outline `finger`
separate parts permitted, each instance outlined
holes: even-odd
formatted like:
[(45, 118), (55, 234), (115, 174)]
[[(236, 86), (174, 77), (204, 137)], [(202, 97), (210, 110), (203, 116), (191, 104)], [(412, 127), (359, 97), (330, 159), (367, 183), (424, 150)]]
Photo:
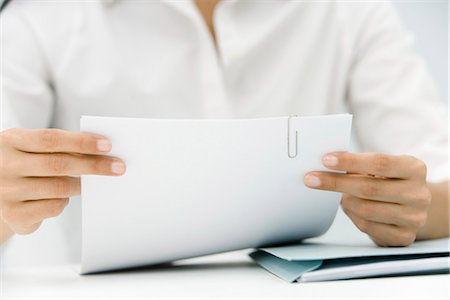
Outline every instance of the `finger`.
[(17, 173), (20, 175), (30, 177), (47, 177), (54, 176), (77, 175), (89, 174), (115, 176), (122, 175), (125, 171), (126, 167), (123, 161), (118, 158), (108, 156), (92, 155), (75, 155), (64, 153), (44, 154), (32, 153), (22, 154), (22, 158), (18, 162)]
[(355, 215), (351, 213), (347, 214), (355, 225), (363, 232), (369, 235), (375, 243), (381, 246), (408, 246), (413, 243), (416, 237), (415, 231), (409, 230), (406, 228), (393, 225), (379, 223), (366, 220)]
[(32, 200), (59, 198), (66, 198), (80, 194), (80, 177), (61, 176), (56, 177), (28, 177), (22, 178), (15, 182), (13, 189), (8, 189), (7, 193), (2, 195), (7, 199), (15, 199), (15, 201)]
[(316, 189), (326, 190), (340, 192), (350, 194), (361, 198), (396, 203), (403, 203), (408, 202), (409, 189), (411, 189), (411, 185), (408, 180), (389, 179), (385, 179), (373, 177), (355, 175), (324, 172), (311, 172), (305, 175), (304, 181), (307, 186)]
[(383, 177), (408, 179), (414, 177), (421, 177), (425, 178), (426, 174), (426, 167), (424, 163), (414, 157), (407, 155), (395, 156), (377, 153), (361, 153), (339, 152), (335, 152), (325, 155), (323, 158), (323, 164), (328, 168), (335, 170), (341, 170), (350, 173), (355, 173), (373, 175)]
[(42, 221), (34, 224), (22, 224), (8, 225), (13, 232), (17, 234), (22, 235), (30, 234), (34, 232), (39, 228), (42, 223)]
[(50, 199), (26, 201), (5, 206), (2, 209), (2, 218), (11, 228), (15, 232), (21, 234), (27, 234), (31, 230), (35, 228), (38, 223), (47, 218), (55, 217), (62, 213), (62, 212), (68, 203), (69, 199), (67, 197), (62, 199)]
[(425, 225), (427, 218), (427, 214), (425, 210), (419, 210), (401, 205), (397, 204), (375, 201), (363, 199), (346, 194), (344, 194), (342, 198), (341, 204), (343, 211), (372, 222), (396, 225), (403, 227), (418, 229)]
[(70, 152), (88, 154), (107, 154), (111, 149), (112, 145), (109, 140), (102, 136), (90, 133), (72, 132), (59, 129), (33, 129), (17, 128), (5, 131), (3, 137), (7, 141), (15, 148), (21, 151), (28, 152), (46, 153), (65, 152)]

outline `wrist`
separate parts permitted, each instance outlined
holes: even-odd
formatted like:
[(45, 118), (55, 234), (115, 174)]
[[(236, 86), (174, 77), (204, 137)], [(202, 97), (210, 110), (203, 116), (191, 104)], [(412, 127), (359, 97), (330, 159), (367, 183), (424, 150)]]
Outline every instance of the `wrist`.
[(449, 215), (450, 214), (449, 209), (449, 182), (447, 181), (442, 183), (434, 184), (429, 183), (428, 186), (432, 195), (432, 199), (431, 204), (428, 209), (428, 218), (425, 226), (420, 229), (417, 233), (416, 240), (421, 240), (434, 239), (448, 237), (450, 232)]

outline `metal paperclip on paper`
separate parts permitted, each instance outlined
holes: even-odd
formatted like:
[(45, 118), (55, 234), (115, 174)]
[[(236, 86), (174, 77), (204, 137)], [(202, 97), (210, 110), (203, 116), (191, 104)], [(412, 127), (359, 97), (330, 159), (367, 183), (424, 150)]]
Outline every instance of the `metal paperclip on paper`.
[(298, 117), (298, 115), (290, 115), (287, 120), (287, 148), (288, 156), (289, 158), (293, 158), (297, 157), (298, 153), (298, 130), (295, 130), (295, 142), (294, 153), (292, 153), (291, 148), (291, 119), (295, 117)]

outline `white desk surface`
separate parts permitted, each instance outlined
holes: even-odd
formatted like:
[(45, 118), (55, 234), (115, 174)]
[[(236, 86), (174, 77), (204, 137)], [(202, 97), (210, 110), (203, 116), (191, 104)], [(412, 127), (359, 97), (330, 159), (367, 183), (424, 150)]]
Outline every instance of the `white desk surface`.
[(450, 275), (434, 275), (353, 280), (311, 283), (291, 284), (285, 282), (255, 265), (247, 255), (248, 251), (238, 251), (184, 261), (172, 266), (153, 268), (145, 268), (92, 275), (79, 276), (77, 266), (73, 265), (2, 270), (2, 274), (0, 299), (140, 299), (263, 299), (425, 299), (450, 299)]

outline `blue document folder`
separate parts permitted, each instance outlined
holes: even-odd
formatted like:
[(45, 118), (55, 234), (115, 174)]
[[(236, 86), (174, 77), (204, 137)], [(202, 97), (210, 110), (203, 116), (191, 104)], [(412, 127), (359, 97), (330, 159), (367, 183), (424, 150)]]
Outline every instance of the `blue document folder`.
[(312, 243), (308, 242), (278, 247), (262, 248), (250, 254), (254, 261), (262, 267), (284, 280), (290, 282), (320, 281), (371, 277), (445, 273), (449, 273), (449, 238), (416, 242), (408, 247), (377, 247), (376, 245), (367, 243), (343, 244)]

